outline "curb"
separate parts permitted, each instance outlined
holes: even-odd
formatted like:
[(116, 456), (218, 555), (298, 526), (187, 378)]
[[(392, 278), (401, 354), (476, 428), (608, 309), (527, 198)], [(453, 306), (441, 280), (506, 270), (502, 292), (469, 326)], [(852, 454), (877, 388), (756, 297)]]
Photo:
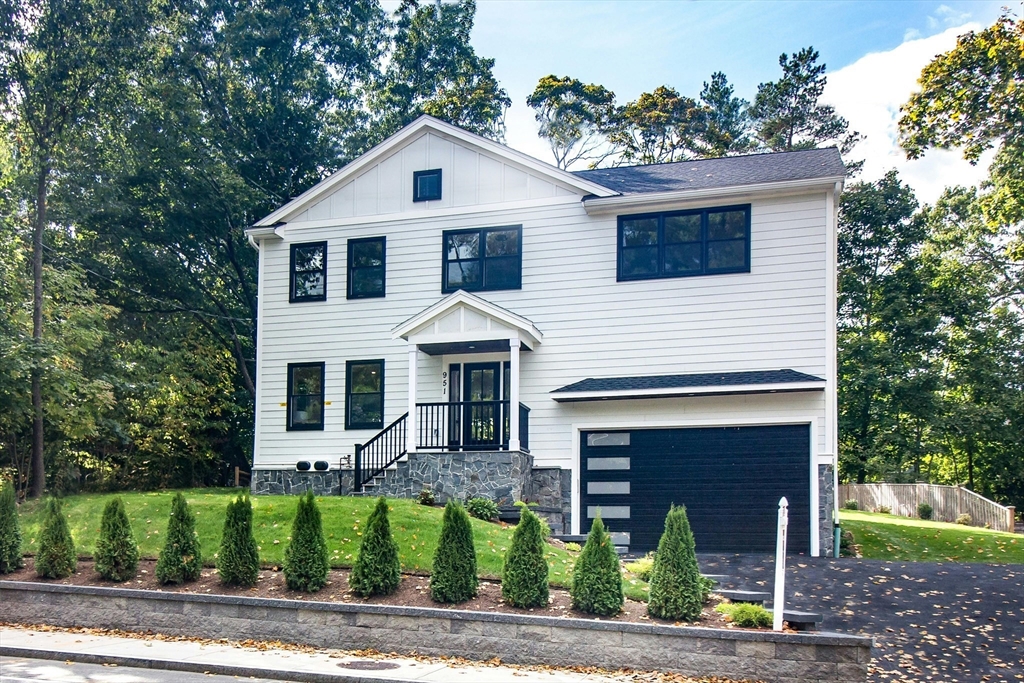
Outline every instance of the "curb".
[(385, 678), (378, 676), (361, 676), (342, 673), (329, 673), (275, 670), (233, 665), (180, 661), (53, 650), (6, 646), (0, 645), (0, 656), (63, 661), (87, 664), (114, 664), (120, 667), (125, 667), (254, 678), (268, 679), (301, 683), (364, 683), (369, 680), (375, 683), (412, 683), (415, 679), (405, 678)]

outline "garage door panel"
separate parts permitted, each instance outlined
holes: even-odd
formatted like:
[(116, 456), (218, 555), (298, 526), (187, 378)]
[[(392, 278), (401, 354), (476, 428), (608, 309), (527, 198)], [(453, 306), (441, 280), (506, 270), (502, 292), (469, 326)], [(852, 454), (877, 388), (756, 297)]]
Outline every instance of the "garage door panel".
[[(686, 505), (698, 552), (769, 552), (773, 549), (778, 500), (783, 494), (790, 500), (790, 549), (805, 553), (809, 546), (809, 428), (806, 424), (789, 426), (634, 430), (628, 434), (629, 446), (587, 446), (587, 432), (581, 438), (581, 473), (584, 531), (590, 529), (586, 506), (629, 506), (629, 518), (605, 519), (609, 530), (630, 532), (630, 551), (654, 550), (662, 532), (665, 518), (671, 504)], [(629, 469), (588, 469), (586, 461), (590, 458), (628, 458)], [(589, 493), (588, 482), (598, 482), (597, 490), (607, 490), (607, 482), (629, 482), (629, 495)], [(594, 443), (617, 441), (603, 433), (602, 439), (590, 439)]]

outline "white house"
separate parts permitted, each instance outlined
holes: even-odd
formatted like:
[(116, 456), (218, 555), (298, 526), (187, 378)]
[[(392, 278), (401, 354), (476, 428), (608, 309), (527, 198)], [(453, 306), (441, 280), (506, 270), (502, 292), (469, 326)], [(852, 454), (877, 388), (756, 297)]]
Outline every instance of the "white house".
[(831, 549), (837, 443), (835, 323), (837, 201), (846, 173), (836, 148), (653, 165), (567, 172), (425, 115), (246, 231), (260, 255), (255, 443), (253, 493), (284, 493), (312, 487), (319, 493), (366, 492), (413, 496), (426, 486), (444, 497), (489, 496), (506, 505), (519, 498), (535, 502), (559, 531), (585, 534), (598, 509), (620, 545), (639, 552), (655, 547), (670, 504), (686, 504), (700, 551), (762, 551), (774, 548), (775, 516), (780, 495), (790, 499), (790, 548), (815, 555)]

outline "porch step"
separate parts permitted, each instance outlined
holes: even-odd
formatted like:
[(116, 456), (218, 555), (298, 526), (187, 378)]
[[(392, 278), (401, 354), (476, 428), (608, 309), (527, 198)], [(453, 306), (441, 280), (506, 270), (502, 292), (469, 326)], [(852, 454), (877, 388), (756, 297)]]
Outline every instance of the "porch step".
[(765, 602), (770, 600), (771, 596), (768, 592), (740, 590), (714, 590), (715, 593), (733, 602), (742, 603), (752, 603), (759, 604), (763, 606)]

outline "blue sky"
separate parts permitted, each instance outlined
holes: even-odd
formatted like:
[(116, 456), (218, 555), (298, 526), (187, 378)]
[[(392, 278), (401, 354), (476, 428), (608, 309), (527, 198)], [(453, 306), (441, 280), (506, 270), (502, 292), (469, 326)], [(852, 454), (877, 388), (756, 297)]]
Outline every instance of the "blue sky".
[[(899, 104), (911, 93), (916, 75), (931, 56), (954, 46), (957, 33), (993, 23), (1004, 3), (988, 0), (932, 2), (906, 0), (843, 2), (783, 1), (774, 2), (519, 0), (479, 0), (473, 42), (478, 54), (495, 58), (495, 74), (514, 102), (507, 118), (509, 144), (549, 162), (548, 154), (524, 101), (540, 77), (547, 74), (568, 75), (613, 89), (621, 104), (664, 83), (694, 97), (712, 71), (724, 70), (741, 97), (752, 98), (758, 83), (779, 77), (778, 56), (812, 44), (837, 80), (826, 95), (849, 120), (875, 140), (859, 154), (868, 160), (864, 176), (879, 175), (887, 164), (903, 166), (893, 153), (894, 123)], [(930, 201), (948, 178), (964, 179), (969, 172), (959, 168), (955, 154), (934, 154), (910, 167), (911, 182)]]

